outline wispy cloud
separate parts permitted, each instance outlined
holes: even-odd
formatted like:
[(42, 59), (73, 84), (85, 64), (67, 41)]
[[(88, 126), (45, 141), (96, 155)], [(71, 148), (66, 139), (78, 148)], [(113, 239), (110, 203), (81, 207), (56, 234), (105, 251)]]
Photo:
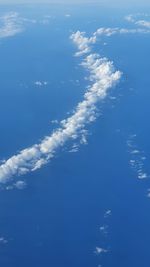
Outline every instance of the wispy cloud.
[(21, 21), (18, 13), (14, 12), (10, 12), (6, 14), (1, 17), (0, 18), (0, 23), (2, 26), (0, 28), (0, 38), (12, 37), (13, 36), (17, 34), (22, 32), (24, 29), (24, 28)]
[(120, 28), (116, 27), (117, 28), (100, 28), (93, 34), (96, 36), (105, 36), (109, 37), (116, 34), (142, 34), (150, 33), (150, 31), (148, 30), (143, 29), (139, 28), (133, 29), (124, 28)]
[[(88, 71), (89, 75), (89, 79), (92, 84), (88, 89), (84, 95), (83, 101), (78, 104), (72, 116), (66, 119), (61, 122), (61, 127), (54, 131), (51, 135), (44, 138), (41, 143), (33, 145), (33, 146), (20, 151), (20, 153), (11, 157), (0, 166), (0, 182), (5, 183), (11, 178), (16, 175), (22, 175), (27, 173), (32, 172), (40, 168), (52, 159), (57, 151), (66, 143), (70, 140), (78, 139), (77, 138), (84, 133), (86, 124), (93, 122), (96, 116), (96, 104), (107, 96), (108, 91), (120, 80), (121, 75), (121, 71), (115, 71), (113, 63), (106, 58), (102, 58), (97, 54), (92, 54), (92, 53), (84, 58), (81, 65)], [(79, 38), (78, 46), (80, 51), (80, 47), (85, 47), (85, 43), (90, 43), (89, 38), (83, 37), (85, 38)], [(82, 33), (78, 32), (78, 34), (74, 34), (71, 38), (76, 41), (76, 36), (82, 36)]]
[(147, 14), (139, 13), (134, 15), (132, 14), (131, 14), (125, 17), (126, 20), (132, 23), (133, 23), (138, 26), (150, 29), (150, 20), (144, 19), (139, 19), (139, 17), (143, 17), (146, 18), (150, 16)]
[(0, 17), (0, 39), (3, 38), (12, 37), (24, 31), (28, 25), (33, 24), (39, 24), (46, 25), (50, 23), (51, 17), (45, 16), (42, 18), (37, 20), (37, 19), (26, 18), (21, 16), (19, 13), (15, 12), (8, 12)]

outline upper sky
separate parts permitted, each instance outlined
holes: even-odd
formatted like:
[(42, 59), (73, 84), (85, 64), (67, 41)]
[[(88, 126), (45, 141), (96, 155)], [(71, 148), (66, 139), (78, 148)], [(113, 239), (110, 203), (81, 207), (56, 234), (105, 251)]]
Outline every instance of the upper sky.
[(142, 6), (146, 6), (150, 5), (150, 1), (148, 0), (128, 0), (124, 1), (116, 0), (0, 0), (0, 4), (19, 4), (24, 3), (22, 4), (28, 3), (32, 3), (30, 4), (37, 3), (59, 3), (63, 4), (70, 3), (68, 4), (74, 3), (72, 4), (85, 3), (98, 3), (109, 6), (120, 6), (118, 7), (125, 6)]

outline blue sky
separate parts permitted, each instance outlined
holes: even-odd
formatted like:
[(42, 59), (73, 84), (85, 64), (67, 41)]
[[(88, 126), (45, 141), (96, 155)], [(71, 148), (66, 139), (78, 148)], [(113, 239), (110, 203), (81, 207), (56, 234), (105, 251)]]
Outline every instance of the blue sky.
[(114, 0), (0, 0), (0, 4), (19, 4), (24, 3), (22, 4), (29, 3), (59, 3), (63, 4), (70, 3), (68, 4), (74, 3), (72, 4), (85, 3), (97, 3), (108, 6), (116, 6), (120, 7), (127, 6), (134, 6), (132, 5), (141, 6), (148, 6), (150, 5), (150, 1), (148, 0), (142, 0), (144, 1), (138, 0), (128, 0), (124, 1)]
[[(32, 3), (35, 11), (31, 8), (12, 6), (1, 8), (1, 25), (0, 29), (1, 55), (1, 87), (0, 94), (1, 134), (0, 157), (4, 166), (0, 166), (0, 184), (6, 181), (5, 191), (1, 190), (0, 199), (1, 204), (0, 251), (0, 265), (4, 267), (49, 266), (96, 267), (99, 263), (103, 266), (146, 266), (149, 261), (149, 240), (148, 236), (150, 221), (149, 207), (150, 185), (146, 178), (150, 177), (146, 167), (149, 160), (149, 126), (145, 114), (149, 114), (149, 64), (148, 55), (150, 40), (150, 18), (136, 13), (132, 15), (127, 10), (98, 8), (86, 5), (87, 0), (82, 0), (83, 6), (67, 8), (62, 3), (58, 8), (42, 8), (36, 5), (37, 0), (23, 0)], [(119, 6), (118, 1), (105, 0), (105, 4)], [(118, 81), (118, 87), (113, 89), (109, 87)], [(14, 4), (16, 0), (5, 0)], [(51, 163), (44, 167), (49, 159)], [(18, 193), (16, 189), (24, 190)], [(73, 4), (73, 0), (68, 1)], [(129, 0), (124, 2), (129, 4)], [(86, 92), (86, 88), (91, 90)], [(132, 4), (136, 1), (131, 0)]]

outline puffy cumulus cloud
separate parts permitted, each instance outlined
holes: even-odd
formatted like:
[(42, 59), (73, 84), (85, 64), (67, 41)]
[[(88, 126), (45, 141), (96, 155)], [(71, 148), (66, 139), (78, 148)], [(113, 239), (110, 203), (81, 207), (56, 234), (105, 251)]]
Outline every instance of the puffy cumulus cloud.
[(0, 21), (2, 26), (0, 28), (0, 38), (4, 38), (13, 36), (23, 31), (24, 29), (22, 24), (20, 20), (19, 14), (15, 12), (10, 12), (0, 17)]
[[(60, 127), (56, 130), (49, 136), (45, 137), (41, 142), (23, 150), (18, 154), (13, 156), (4, 162), (0, 167), (0, 182), (4, 183), (10, 180), (13, 176), (26, 174), (26, 173), (34, 171), (40, 168), (52, 159), (59, 148), (61, 148), (67, 141), (77, 139), (84, 132), (86, 124), (93, 122), (96, 115), (96, 104), (107, 96), (108, 91), (120, 80), (121, 76), (121, 71), (115, 71), (113, 63), (106, 58), (102, 58), (97, 54), (90, 54), (86, 56), (82, 62), (82, 66), (89, 72), (89, 78), (91, 85), (84, 94), (83, 101), (78, 104), (72, 116), (67, 119), (63, 120)], [(77, 32), (71, 37), (76, 43), (78, 47), (80, 52), (88, 48), (87, 42), (89, 44), (94, 41), (88, 41), (85, 35), (82, 39), (83, 33)]]
[(72, 39), (74, 43), (78, 46), (79, 51), (74, 55), (79, 56), (80, 56), (90, 52), (91, 48), (90, 49), (90, 45), (96, 43), (96, 36), (93, 36), (89, 38), (85, 36), (85, 32), (82, 32), (78, 31), (74, 33), (73, 33), (70, 38)]

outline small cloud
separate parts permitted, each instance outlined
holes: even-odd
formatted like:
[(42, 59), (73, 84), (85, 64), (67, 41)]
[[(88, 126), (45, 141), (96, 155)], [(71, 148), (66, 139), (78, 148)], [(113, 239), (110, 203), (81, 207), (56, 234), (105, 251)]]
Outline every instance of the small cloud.
[(112, 215), (112, 211), (111, 210), (107, 210), (104, 215), (104, 218), (110, 217)]
[(138, 177), (138, 179), (147, 179), (148, 177), (149, 176), (145, 173), (139, 172)]
[(132, 154), (139, 154), (141, 152), (139, 150), (135, 149), (136, 150), (132, 150), (131, 153)]
[(74, 144), (70, 150), (69, 151), (70, 153), (74, 153), (78, 152), (79, 148), (79, 145), (78, 144)]
[(149, 191), (147, 193), (147, 197), (150, 198), (150, 189), (146, 190)]
[(50, 23), (49, 19), (44, 19), (40, 21), (40, 24), (47, 25)]
[(105, 249), (100, 247), (96, 247), (95, 251), (93, 252), (98, 255), (105, 253), (107, 253), (109, 251)]
[(65, 14), (65, 17), (70, 18), (72, 16), (69, 14)]
[(40, 87), (47, 86), (48, 84), (48, 82), (47, 81), (43, 81), (37, 80), (39, 81), (35, 81), (34, 84), (35, 86)]
[(108, 225), (103, 225), (99, 228), (100, 230), (100, 232), (106, 235), (108, 234)]
[(52, 119), (51, 124), (58, 124), (60, 122), (56, 119), (54, 120), (53, 121)]
[(21, 180), (20, 180), (15, 183), (11, 185), (5, 186), (7, 187), (3, 189), (5, 190), (9, 190), (8, 191), (16, 189), (21, 190), (25, 189), (27, 186), (26, 182)]
[(8, 240), (6, 238), (2, 237), (0, 237), (0, 245), (4, 245), (8, 243)]
[(27, 186), (25, 181), (20, 181), (22, 180), (18, 181), (14, 184), (14, 187), (20, 190), (22, 190), (26, 188), (26, 186)]
[(133, 22), (131, 23), (135, 22), (135, 20), (132, 14), (130, 15), (125, 16), (125, 20), (129, 22)]

